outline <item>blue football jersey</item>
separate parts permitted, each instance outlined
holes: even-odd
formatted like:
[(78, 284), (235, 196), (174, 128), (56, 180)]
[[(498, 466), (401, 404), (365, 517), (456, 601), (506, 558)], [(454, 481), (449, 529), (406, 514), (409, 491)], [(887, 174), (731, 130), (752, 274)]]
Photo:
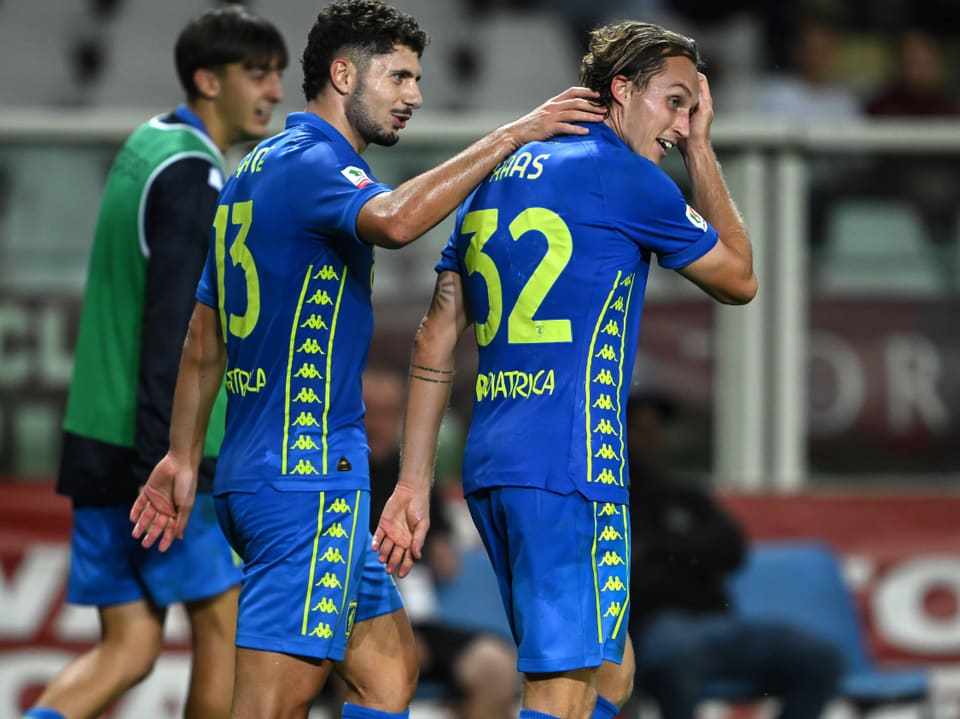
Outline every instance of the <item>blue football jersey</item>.
[(372, 331), (371, 285), (374, 247), (357, 237), (356, 218), (365, 201), (391, 188), (374, 180), (367, 165), (340, 133), (319, 117), (306, 112), (289, 115), (284, 133), (263, 141), (245, 157), (222, 189), (212, 231), (211, 247), (197, 293), (198, 300), (219, 310), (228, 355), (226, 433), (216, 472), (214, 491), (220, 493), (269, 481), (280, 489), (365, 488), (369, 482), (361, 387)]
[(642, 302), (652, 256), (663, 268), (678, 269), (701, 257), (717, 243), (717, 232), (687, 204), (678, 187), (657, 165), (631, 151), (608, 126), (590, 125), (590, 134), (528, 144), (502, 162), (463, 204), (437, 270), (457, 271), (463, 276), (467, 305), (474, 323), (479, 355), (473, 411), (464, 461), (464, 492), (491, 486), (535, 486), (561, 493), (577, 491), (594, 501), (626, 503), (628, 482), (625, 428), (625, 409), (637, 345)]

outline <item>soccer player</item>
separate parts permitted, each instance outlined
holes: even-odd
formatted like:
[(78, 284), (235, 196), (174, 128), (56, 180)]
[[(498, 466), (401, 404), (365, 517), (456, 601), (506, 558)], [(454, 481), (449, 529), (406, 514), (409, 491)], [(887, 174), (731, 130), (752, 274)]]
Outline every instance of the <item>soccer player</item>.
[(302, 717), (334, 666), (350, 688), (343, 719), (404, 717), (418, 677), (413, 636), (393, 580), (378, 563), (369, 532), (369, 473), (360, 384), (372, 333), (371, 283), (374, 246), (398, 248), (416, 239), (452, 211), (498, 162), (527, 142), (563, 132), (587, 133), (581, 122), (604, 117), (591, 90), (572, 88), (525, 116), (492, 132), (453, 158), (393, 189), (377, 181), (360, 155), (372, 143), (392, 146), (421, 102), (418, 80), (426, 35), (413, 18), (375, 0), (338, 0), (320, 11), (302, 55), (306, 112), (290, 114), (283, 133), (258, 144), (223, 187), (213, 225), (211, 248), (201, 281), (178, 377), (169, 452), (157, 466), (131, 512), (135, 534), (165, 550), (182, 531), (192, 506), (197, 459), (213, 399), (225, 371), (228, 396), (226, 433), (215, 479), (215, 499), (222, 528), (244, 561), (244, 580), (239, 602), (234, 717)]
[(216, 521), (211, 491), (214, 461), (223, 435), (223, 399), (205, 440), (195, 521), (176, 550), (167, 554), (143, 548), (130, 537), (127, 516), (140, 488), (166, 448), (180, 347), (187, 330), (196, 284), (207, 253), (210, 226), (224, 177), (224, 153), (235, 144), (264, 137), (274, 106), (283, 99), (280, 75), (288, 59), (281, 33), (270, 23), (237, 5), (206, 12), (183, 27), (175, 45), (176, 70), (187, 98), (173, 112), (148, 120), (131, 134), (115, 160), (105, 188), (94, 239), (65, 422), (58, 491), (72, 498), (73, 514), (68, 602), (97, 606), (101, 625), (101, 640), (55, 677), (26, 716), (32, 719), (80, 719), (100, 716), (121, 694), (148, 675), (161, 650), (167, 606), (184, 601), (192, 632), (194, 666), (184, 715), (198, 719), (228, 717), (233, 684), (234, 636), (241, 570)]
[[(420, 553), (438, 426), (452, 386), (454, 349), (465, 327), (474, 324), (479, 357), (474, 406), (464, 459), (464, 494), (494, 567), (518, 648), (518, 668), (525, 674), (522, 719), (611, 719), (631, 692), (633, 667), (627, 636), (630, 534), (624, 412), (636, 348), (643, 295), (653, 255), (662, 267), (677, 270), (721, 302), (744, 303), (757, 291), (748, 236), (725, 185), (708, 137), (714, 110), (695, 41), (654, 25), (632, 21), (595, 29), (581, 67), (581, 83), (597, 91), (609, 115), (586, 134), (528, 144), (504, 160), (464, 203), (440, 262), (434, 297), (415, 339), (410, 369), (400, 479), (373, 536), (388, 570), (404, 575)], [(676, 147), (682, 153), (693, 189), (694, 210), (658, 164)]]

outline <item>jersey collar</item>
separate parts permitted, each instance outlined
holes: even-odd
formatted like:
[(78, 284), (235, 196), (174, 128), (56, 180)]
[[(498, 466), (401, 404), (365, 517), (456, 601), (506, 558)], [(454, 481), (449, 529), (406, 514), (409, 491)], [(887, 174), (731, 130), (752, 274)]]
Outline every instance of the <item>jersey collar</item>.
[(341, 144), (353, 154), (358, 154), (350, 142), (330, 123), (321, 117), (311, 112), (295, 112), (288, 114), (286, 121), (286, 130), (298, 125), (308, 125), (320, 131), (329, 139), (334, 142)]
[(195, 128), (209, 138), (209, 134), (204, 123), (194, 112), (189, 109), (185, 103), (180, 103), (172, 113), (179, 120)]

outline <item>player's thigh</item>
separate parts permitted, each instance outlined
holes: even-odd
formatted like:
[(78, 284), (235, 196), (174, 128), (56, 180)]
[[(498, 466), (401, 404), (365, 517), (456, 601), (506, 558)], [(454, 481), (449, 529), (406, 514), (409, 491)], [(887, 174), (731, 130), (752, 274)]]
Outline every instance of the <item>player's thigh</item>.
[(138, 571), (142, 582), (153, 602), (162, 607), (181, 602), (189, 602), (214, 597), (240, 584), (242, 577), (241, 561), (224, 536), (217, 519), (213, 497), (208, 493), (198, 493), (182, 540), (175, 541), (166, 552), (159, 552), (155, 547), (137, 554)]
[(635, 660), (631, 642), (628, 636), (625, 646), (622, 659), (619, 664), (609, 661), (604, 661), (597, 674), (596, 681), (596, 690), (599, 695), (620, 706), (626, 703), (633, 691), (635, 668)]
[(350, 692), (347, 701), (393, 713), (400, 713), (406, 709), (415, 691), (418, 674), (418, 665), (414, 636), (404, 609), (398, 610), (356, 623), (352, 632), (344, 661), (338, 665), (337, 670), (347, 684)]
[[(267, 484), (252, 493), (233, 492), (217, 498), (219, 514), (226, 533), (244, 561), (244, 580), (240, 595), (237, 632), (237, 647), (339, 661), (344, 659), (348, 639), (357, 621), (393, 611), (403, 605), (393, 582), (367, 588), (367, 567), (376, 560), (370, 548), (371, 540), (368, 528), (369, 492), (356, 490), (307, 492), (277, 490)], [(377, 578), (386, 574), (378, 564)]]
[(505, 487), (470, 495), (467, 502), (496, 572), (518, 648), (518, 667), (525, 673), (563, 672), (598, 666), (604, 661), (620, 662), (626, 642), (627, 608), (629, 523), (627, 506), (592, 502), (577, 494), (563, 495), (532, 488)]
[(232, 719), (261, 719), (265, 717), (306, 717), (309, 706), (322, 689), (333, 667), (332, 661), (245, 648), (238, 648), (232, 710)]
[(165, 611), (154, 606), (144, 599), (97, 608), (101, 624), (101, 643), (111, 655), (121, 662), (132, 675), (142, 676), (148, 673), (162, 649)]
[(414, 635), (393, 577), (385, 572), (373, 550), (368, 536), (366, 543), (355, 550), (364, 554), (364, 561), (357, 592), (356, 619), (350, 634), (344, 659), (336, 669), (347, 683), (351, 693), (348, 700), (392, 712), (403, 712), (416, 688), (418, 665)]
[(233, 660), (240, 586), (237, 585), (213, 597), (187, 602), (185, 606), (190, 624), (194, 651), (198, 658), (202, 656), (219, 657), (227, 657), (232, 665)]

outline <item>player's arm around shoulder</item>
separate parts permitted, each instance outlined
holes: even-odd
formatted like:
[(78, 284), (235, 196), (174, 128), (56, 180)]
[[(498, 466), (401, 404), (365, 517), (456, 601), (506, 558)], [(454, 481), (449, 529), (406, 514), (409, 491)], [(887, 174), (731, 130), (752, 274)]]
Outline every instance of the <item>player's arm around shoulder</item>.
[(454, 210), (499, 162), (528, 142), (547, 139), (560, 134), (585, 134), (590, 131), (580, 123), (594, 123), (603, 120), (607, 110), (594, 102), (599, 93), (582, 87), (571, 87), (518, 119), (494, 130), (445, 162), (399, 185), (392, 191), (376, 195), (365, 204), (357, 218), (357, 233), (368, 243), (397, 250), (422, 236)]
[(706, 77), (700, 73), (700, 104), (691, 115), (689, 136), (679, 144), (691, 180), (694, 204), (719, 233), (718, 243), (702, 257), (678, 271), (718, 301), (729, 304), (745, 304), (754, 298), (758, 288), (757, 278), (754, 271), (751, 242), (742, 218), (729, 192), (711, 143), (709, 134), (714, 116), (712, 99)]

